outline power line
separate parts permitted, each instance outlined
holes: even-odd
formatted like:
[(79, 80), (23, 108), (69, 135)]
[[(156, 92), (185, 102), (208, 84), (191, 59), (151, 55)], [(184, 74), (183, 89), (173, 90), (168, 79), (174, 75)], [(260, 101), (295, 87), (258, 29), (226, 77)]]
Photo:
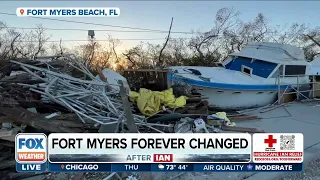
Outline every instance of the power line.
[[(41, 27), (42, 29), (52, 31), (88, 31), (88, 29), (76, 29), (70, 28), (72, 29), (64, 28), (49, 28)], [(151, 32), (149, 31), (139, 31), (121, 30), (109, 30), (97, 29), (93, 31), (97, 31), (104, 32), (102, 31), (117, 32), (145, 32)], [(4, 28), (13, 29), (20, 29), (35, 30), (40, 28), (24, 27), (17, 27), (7, 26)], [(124, 40), (162, 40), (162, 38), (155, 39), (153, 38), (151, 39), (121, 39)], [(274, 34), (272, 35), (280, 37), (282, 35), (277, 35), (273, 32), (269, 32), (265, 34)], [(172, 39), (193, 39), (191, 38), (169, 38)], [(71, 41), (87, 41), (85, 40), (70, 40)], [(223, 34), (220, 34), (217, 36), (222, 37), (223, 37)], [(238, 35), (233, 35), (231, 36), (240, 37), (239, 35)], [(159, 32), (157, 33), (161, 33), (163, 32)], [(70, 41), (68, 40), (66, 40), (66, 41)], [(153, 31), (152, 33), (154, 33)], [(119, 40), (121, 40), (120, 38)], [(103, 39), (102, 41), (104, 41)], [(55, 40), (54, 42), (56, 42)]]
[[(152, 40), (164, 40), (167, 38), (152, 38), (148, 39), (118, 39), (116, 40), (124, 41), (128, 40), (129, 41), (136, 41), (134, 40), (140, 41), (149, 40), (147, 41)], [(63, 42), (82, 42), (87, 41), (89, 40), (61, 40)], [(45, 42), (60, 42), (60, 40), (48, 40), (48, 41)], [(172, 39), (192, 39), (190, 38), (169, 38)], [(99, 41), (101, 42), (106, 41), (110, 41), (108, 40), (93, 40), (95, 41)], [(38, 42), (36, 41), (17, 41), (20, 42)]]
[[(145, 31), (138, 31), (122, 30), (111, 30), (95, 29), (90, 29), (91, 30), (98, 31), (115, 32), (135, 32), (140, 33), (138, 32), (150, 33), (148, 32), (155, 33), (169, 33), (167, 32), (161, 32)], [(88, 31), (89, 29), (76, 29), (70, 28), (72, 29), (64, 28), (47, 28), (41, 27), (45, 30), (60, 31)], [(31, 30), (40, 29), (38, 28), (21, 27), (16, 27), (6, 26), (6, 28), (11, 29), (24, 29)]]
[[(131, 32), (136, 33), (134, 32), (141, 33), (141, 32), (148, 33), (148, 32), (155, 33), (165, 33), (163, 32), (142, 31), (138, 31), (122, 30), (112, 30), (94, 29), (89, 29), (91, 30), (103, 32), (103, 31), (110, 32)], [(41, 27), (42, 29), (52, 31), (88, 31), (88, 29), (82, 29), (64, 28), (49, 28)], [(18, 29), (35, 30), (40, 28), (33, 27), (35, 28), (29, 27), (19, 27), (5, 26), (5, 28), (12, 29)], [(281, 34), (279, 33), (277, 34), (273, 32), (267, 32), (264, 34), (273, 34), (275, 36), (281, 36)], [(235, 37), (240, 37), (240, 35), (231, 35)], [(222, 37), (223, 37), (223, 34), (220, 34), (217, 36)], [(164, 32), (167, 33), (169, 32)], [(184, 39), (183, 37), (182, 39)], [(187, 39), (189, 39), (188, 37)]]
[[(50, 20), (64, 22), (75, 23), (80, 24), (95, 25), (99, 26), (114, 27), (118, 28), (133, 29), (146, 31), (162, 33), (168, 33), (168, 31), (162, 30), (151, 29), (141, 28), (132, 27), (124, 26), (110, 25), (95, 23), (83, 22), (79, 21), (67, 20), (53, 18), (39, 17), (29, 16), (27, 17), (39, 19)], [(5, 15), (16, 16), (16, 14), (10, 13), (0, 12), (0, 14)], [(170, 32), (172, 33), (189, 34), (194, 34), (191, 32)]]
[[(86, 29), (74, 29), (54, 28), (47, 28), (41, 27), (45, 30), (51, 30), (56, 31), (54, 30), (61, 31), (65, 31), (63, 30), (70, 31), (89, 31)], [(115, 39), (120, 40), (125, 40), (123, 41), (130, 40), (134, 41), (137, 40), (142, 40), (140, 41), (147, 40), (163, 40), (167, 38), (152, 38), (134, 39), (119, 39), (115, 38)], [(132, 31), (114, 30), (103, 30), (99, 29), (101, 30), (94, 30), (97, 31), (106, 31), (123, 32), (147, 32), (145, 31)], [(40, 29), (38, 28), (19, 27), (7, 27), (6, 25), (6, 28), (11, 29), (30, 29), (28, 30), (36, 29)], [(89, 41), (87, 40), (62, 40), (65, 41)], [(172, 39), (192, 39), (190, 38), (169, 38)], [(51, 42), (60, 42), (60, 40), (54, 40)], [(97, 41), (109, 41), (107, 40), (94, 40)], [(33, 42), (31, 41), (19, 41), (22, 42)], [(48, 41), (46, 42), (50, 42), (52, 41)]]
[[(88, 31), (88, 29), (76, 29), (70, 28), (72, 29), (64, 28), (48, 28), (40, 27), (45, 30), (60, 31)], [(93, 31), (97, 31), (104, 32), (102, 31), (117, 32), (145, 32), (149, 32), (151, 31), (139, 31), (121, 30), (109, 30), (97, 29)], [(19, 27), (5, 26), (5, 28), (12, 29), (22, 29), (35, 30), (40, 28), (23, 27)], [(153, 39), (118, 39), (121, 40), (164, 40), (161, 38), (155, 39), (151, 38)], [(276, 34), (273, 32), (268, 32), (265, 34), (272, 34), (276, 37), (279, 37), (283, 35), (277, 34)], [(193, 39), (191, 38), (169, 38), (172, 39)], [(65, 40), (68, 41), (88, 41), (86, 40)], [(223, 34), (219, 34), (218, 37), (223, 37)], [(231, 36), (238, 37), (242, 37), (238, 35), (233, 35)], [(103, 41), (108, 41), (106, 40), (100, 40)], [(163, 32), (159, 32), (157, 33), (161, 33)], [(55, 41), (53, 42), (57, 42), (59, 41)], [(154, 33), (154, 32), (150, 32), (152, 33)], [(93, 30), (92, 28), (91, 30)]]

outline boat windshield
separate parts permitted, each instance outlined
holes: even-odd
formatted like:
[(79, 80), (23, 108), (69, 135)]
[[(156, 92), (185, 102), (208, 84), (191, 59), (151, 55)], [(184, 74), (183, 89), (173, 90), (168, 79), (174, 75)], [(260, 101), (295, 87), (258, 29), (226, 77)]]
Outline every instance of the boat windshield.
[(306, 73), (306, 66), (304, 65), (281, 65), (274, 73), (272, 76), (272, 78), (276, 78), (280, 75), (285, 75), (287, 77), (294, 76), (305, 75)]
[(268, 78), (269, 76), (277, 66), (277, 65), (278, 64), (260, 60), (254, 60), (250, 58), (241, 57), (237, 57), (235, 58), (227, 64), (225, 66), (226, 69), (228, 69), (243, 72), (243, 70), (251, 69), (251, 71), (250, 75), (255, 75), (264, 78)]

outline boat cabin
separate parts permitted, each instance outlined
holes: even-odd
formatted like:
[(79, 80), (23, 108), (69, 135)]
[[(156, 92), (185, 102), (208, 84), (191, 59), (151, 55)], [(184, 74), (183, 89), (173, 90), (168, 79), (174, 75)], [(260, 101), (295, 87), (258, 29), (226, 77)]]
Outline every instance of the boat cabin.
[(291, 65), (279, 64), (271, 62), (260, 60), (256, 60), (251, 58), (241, 57), (234, 57), (232, 61), (229, 62), (224, 65), (225, 68), (230, 70), (239, 71), (249, 76), (253, 75), (258, 76), (262, 78), (276, 78), (280, 76), (278, 75), (285, 76), (290, 76), (305, 75), (306, 71), (306, 65)]
[(299, 48), (288, 45), (279, 44), (275, 43), (254, 43), (249, 45), (239, 52), (231, 54), (226, 60), (223, 64), (225, 68), (230, 70), (239, 71), (249, 76), (256, 76), (267, 79), (272, 78), (276, 78), (280, 76), (285, 77), (306, 75), (306, 69), (308, 62), (304, 58), (304, 52)]

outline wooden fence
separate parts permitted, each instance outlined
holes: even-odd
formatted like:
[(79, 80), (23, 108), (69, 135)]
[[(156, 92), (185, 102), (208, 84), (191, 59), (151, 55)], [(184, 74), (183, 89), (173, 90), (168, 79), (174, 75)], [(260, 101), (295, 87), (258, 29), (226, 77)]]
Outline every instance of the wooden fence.
[(155, 91), (160, 91), (164, 90), (168, 88), (167, 81), (167, 75), (169, 71), (170, 70), (162, 69), (159, 70), (155, 69), (138, 69), (136, 70), (132, 69), (128, 69), (124, 71), (123, 75), (127, 80), (130, 86), (131, 90), (137, 91), (141, 88), (146, 88)]

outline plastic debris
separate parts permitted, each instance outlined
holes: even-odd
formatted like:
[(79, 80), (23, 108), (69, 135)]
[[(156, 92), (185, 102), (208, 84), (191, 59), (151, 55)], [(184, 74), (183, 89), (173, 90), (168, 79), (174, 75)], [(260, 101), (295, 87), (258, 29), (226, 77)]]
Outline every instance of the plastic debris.
[(191, 122), (192, 123), (194, 119), (187, 117), (183, 118), (181, 118), (180, 121), (175, 124), (174, 128), (174, 132), (177, 133), (190, 133), (194, 132), (192, 130), (192, 126)]
[(197, 133), (202, 133), (206, 132), (204, 133), (209, 133), (208, 128), (207, 130), (206, 124), (202, 118), (198, 118), (194, 120), (195, 127), (194, 131)]

